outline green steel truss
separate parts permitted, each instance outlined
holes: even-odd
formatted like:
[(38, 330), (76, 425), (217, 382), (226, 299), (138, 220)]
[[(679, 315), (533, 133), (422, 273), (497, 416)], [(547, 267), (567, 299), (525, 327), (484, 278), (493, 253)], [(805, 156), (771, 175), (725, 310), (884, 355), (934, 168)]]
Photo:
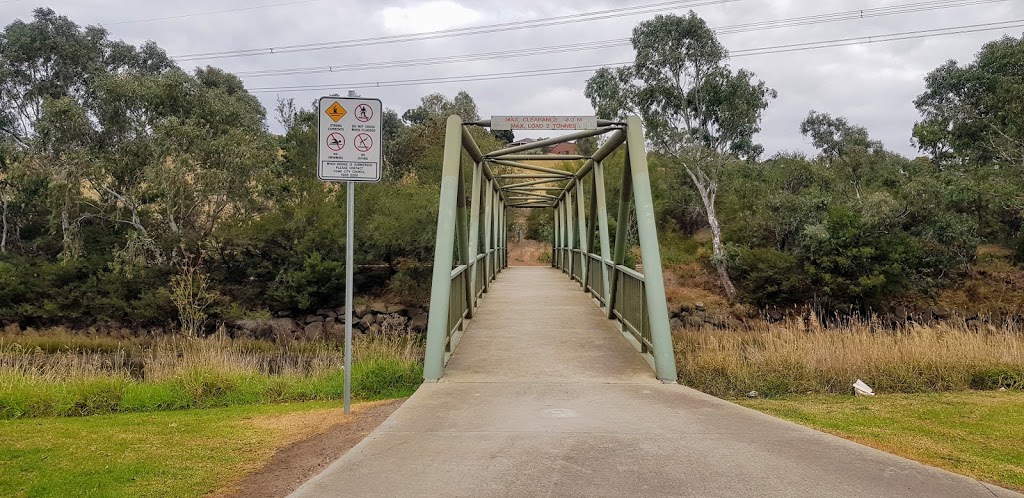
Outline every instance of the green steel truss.
[[(601, 120), (597, 130), (588, 130), (483, 154), (470, 134), (466, 126), (490, 126), (489, 120), (466, 124), (457, 116), (450, 116), (447, 125), (438, 226), (423, 376), (429, 381), (439, 381), (449, 358), (484, 294), (502, 269), (508, 267), (507, 238), (507, 211), (512, 208), (551, 209), (554, 222), (552, 265), (565, 273), (595, 299), (609, 318), (617, 320), (624, 334), (654, 367), (658, 378), (671, 383), (677, 378), (642, 124), (638, 117), (629, 117), (624, 124)], [(616, 220), (628, 220), (631, 206), (635, 213), (644, 272), (625, 267), (629, 222), (618, 222), (614, 248), (609, 230), (603, 161), (622, 145), (627, 151)], [(607, 134), (604, 144), (593, 156), (555, 156), (524, 153), (552, 145)], [(575, 173), (536, 165), (536, 161), (587, 161)], [(472, 175), (468, 200), (462, 163), (463, 151), (472, 159)], [(492, 166), (520, 171), (495, 176)]]

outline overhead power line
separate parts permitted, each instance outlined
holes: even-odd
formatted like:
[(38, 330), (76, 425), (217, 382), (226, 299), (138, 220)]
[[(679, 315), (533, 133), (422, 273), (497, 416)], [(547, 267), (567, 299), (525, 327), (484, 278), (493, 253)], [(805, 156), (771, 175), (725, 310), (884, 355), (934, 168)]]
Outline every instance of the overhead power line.
[[(631, 44), (629, 38), (566, 44), (511, 50), (443, 56), (396, 61), (368, 62), (298, 68), (274, 69), (235, 73), (238, 77), (248, 78), (273, 77), (338, 72), (349, 72), (471, 62), (528, 57), (623, 47)], [(864, 9), (733, 25), (714, 28), (718, 34), (734, 34), (753, 31), (871, 18), (992, 3), (1003, 2), (1008, 0), (933, 0), (917, 3), (895, 6)]]
[(263, 9), (276, 7), (311, 3), (323, 1), (324, 0), (297, 0), (293, 1), (272, 4), (258, 5), (228, 9), (176, 15), (113, 22), (105, 23), (99, 23), (103, 26), (111, 26), (158, 21), (182, 19), (203, 16), (230, 13)]
[(557, 26), (652, 13), (677, 8), (688, 8), (737, 2), (743, 0), (675, 0), (655, 3), (535, 19), (469, 27), (448, 29), (421, 33), (345, 40), (326, 42), (212, 52), (179, 55), (174, 57), (178, 61), (206, 60), (311, 51), (401, 43), (443, 38), (447, 38)]
[[(546, 76), (592, 72), (604, 67), (620, 67), (632, 65), (632, 60), (613, 63), (494, 73), (427, 78), (324, 84), (299, 86), (261, 87), (248, 89), (253, 93), (314, 91), (346, 89), (396, 87), (429, 84), (454, 83)], [(845, 38), (802, 43), (749, 48), (731, 52), (733, 57), (754, 56), (831, 48), (861, 44), (881, 43), (1006, 29), (1024, 28), (1024, 18), (1015, 20), (948, 27), (869, 36)]]

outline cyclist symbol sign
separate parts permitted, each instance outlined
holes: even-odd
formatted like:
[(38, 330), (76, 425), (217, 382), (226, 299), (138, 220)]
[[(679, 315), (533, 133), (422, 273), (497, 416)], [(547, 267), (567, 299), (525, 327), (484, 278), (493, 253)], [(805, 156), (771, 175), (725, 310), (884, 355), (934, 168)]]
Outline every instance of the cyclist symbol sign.
[(376, 99), (329, 97), (319, 99), (319, 123), (318, 176), (321, 180), (341, 182), (378, 182), (381, 177), (382, 153), (381, 142), (381, 129), (382, 103)]

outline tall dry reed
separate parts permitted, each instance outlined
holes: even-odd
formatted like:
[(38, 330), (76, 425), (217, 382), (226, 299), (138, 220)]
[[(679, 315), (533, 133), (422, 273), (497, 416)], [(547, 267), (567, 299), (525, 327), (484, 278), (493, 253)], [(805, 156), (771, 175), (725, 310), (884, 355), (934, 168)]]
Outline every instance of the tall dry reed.
[(854, 322), (835, 328), (807, 330), (801, 321), (777, 323), (759, 322), (744, 330), (691, 329), (679, 331), (674, 335), (680, 382), (717, 396), (742, 396), (752, 391), (767, 396), (812, 393), (849, 393), (854, 380), (862, 379), (881, 393), (892, 392), (909, 393), (977, 389), (1024, 389), (1024, 335), (1019, 326), (978, 326), (962, 321), (889, 330), (871, 322)]
[[(329, 342), (297, 343), (287, 346), (252, 340), (232, 340), (221, 334), (206, 339), (168, 338), (119, 341), (106, 337), (86, 337), (55, 331), (0, 336), (0, 417), (85, 415), (129, 411), (147, 411), (271, 402), (336, 399), (342, 390), (344, 352), (341, 345)], [(362, 337), (354, 343), (353, 392), (357, 398), (376, 399), (409, 395), (421, 379), (421, 349), (417, 338), (396, 334)]]

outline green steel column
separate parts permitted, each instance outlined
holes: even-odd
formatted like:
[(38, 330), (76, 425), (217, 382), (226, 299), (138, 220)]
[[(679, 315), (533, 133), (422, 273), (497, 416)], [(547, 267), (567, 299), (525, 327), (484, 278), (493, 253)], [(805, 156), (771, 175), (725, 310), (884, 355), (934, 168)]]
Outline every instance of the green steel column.
[(481, 184), (483, 175), (483, 163), (475, 163), (472, 182), (469, 235), (469, 268), (466, 270), (469, 275), (469, 282), (468, 289), (472, 297), (469, 312), (469, 318), (473, 317), (477, 303), (476, 275), (478, 270), (477, 259), (479, 252), (481, 188)]
[(493, 211), (493, 206), (494, 196), (492, 180), (488, 180), (485, 184), (484, 189), (484, 223), (485, 225), (483, 238), (484, 242), (484, 268), (485, 272), (484, 285), (484, 293), (489, 292), (490, 288), (491, 266), (491, 262), (490, 253), (492, 249)]
[(630, 159), (639, 236), (644, 269), (648, 316), (651, 329), (651, 340), (657, 375), (664, 382), (677, 382), (677, 374), (664, 283), (653, 200), (646, 154), (644, 134), (640, 118), (632, 116), (627, 119), (627, 134), (628, 152)]
[[(459, 176), (457, 191), (457, 227), (456, 232), (457, 238), (459, 259), (457, 264), (464, 265), (468, 265), (472, 262), (469, 258), (470, 251), (469, 244), (469, 215), (466, 200), (464, 174), (460, 155)], [(470, 276), (468, 272), (463, 272), (460, 277), (464, 280), (463, 290), (464, 289), (466, 307), (471, 313), (474, 306), (475, 299), (471, 292), (472, 292), (469, 280)]]
[(614, 319), (614, 304), (617, 296), (619, 272), (616, 267), (625, 263), (629, 223), (629, 208), (633, 193), (630, 156), (628, 152), (629, 145), (627, 142), (627, 153), (624, 163), (617, 218), (617, 228), (613, 261), (613, 268), (608, 296), (609, 296), (608, 317)]
[(560, 212), (562, 239), (560, 261), (560, 267), (563, 272), (567, 271), (569, 267), (566, 252), (569, 246), (569, 235), (568, 220), (566, 215), (567, 209), (567, 201), (563, 197), (560, 207)]
[(586, 284), (589, 258), (587, 256), (589, 248), (587, 244), (587, 234), (586, 217), (585, 197), (583, 181), (577, 178), (576, 183), (577, 209), (577, 216), (579, 228), (579, 244), (581, 253), (580, 260), (580, 282), (584, 292), (587, 292)]
[(600, 254), (602, 259), (603, 279), (605, 293), (606, 305), (607, 310), (611, 310), (612, 306), (609, 300), (610, 291), (608, 262), (611, 258), (606, 192), (605, 184), (603, 162), (596, 162), (594, 166), (595, 205), (597, 209), (597, 215), (601, 250)]
[(451, 292), (451, 278), (457, 219), (457, 210), (460, 175), (460, 162), (462, 150), (462, 120), (457, 116), (450, 116), (447, 122), (438, 219), (438, 228), (435, 249), (430, 307), (424, 364), (424, 378), (428, 381), (440, 380), (444, 373), (445, 347), (447, 342), (449, 307)]
[(552, 267), (557, 268), (558, 266), (558, 262), (557, 257), (559, 245), (559, 233), (560, 229), (559, 220), (559, 203), (556, 201), (552, 209), (552, 250), (551, 254), (552, 258)]
[(565, 196), (566, 208), (565, 214), (566, 218), (568, 249), (569, 262), (568, 263), (568, 273), (571, 279), (573, 279), (573, 273), (575, 265), (575, 258), (573, 250), (576, 248), (576, 240), (573, 220), (575, 217), (575, 210), (571, 192), (567, 192)]

